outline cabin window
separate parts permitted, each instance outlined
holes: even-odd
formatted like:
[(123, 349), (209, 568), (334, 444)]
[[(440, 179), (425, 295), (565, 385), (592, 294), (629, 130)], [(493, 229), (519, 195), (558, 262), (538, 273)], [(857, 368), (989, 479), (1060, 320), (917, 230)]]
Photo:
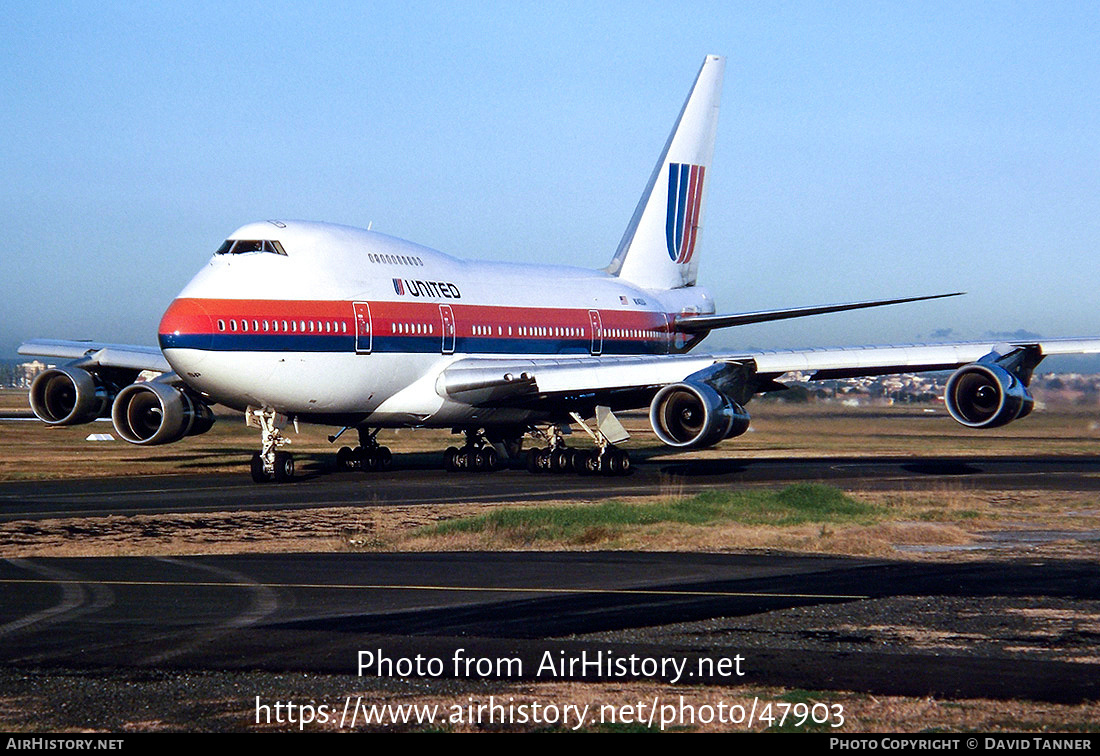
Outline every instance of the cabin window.
[(225, 331), (226, 327), (225, 320), (220, 318), (217, 322), (219, 331)]

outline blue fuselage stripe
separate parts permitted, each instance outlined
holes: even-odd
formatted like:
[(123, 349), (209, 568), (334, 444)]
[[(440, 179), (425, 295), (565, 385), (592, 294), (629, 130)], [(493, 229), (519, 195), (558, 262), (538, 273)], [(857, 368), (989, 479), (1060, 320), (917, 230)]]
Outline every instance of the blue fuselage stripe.
[[(307, 352), (356, 353), (356, 340), (352, 334), (285, 334), (257, 333), (167, 334), (159, 335), (161, 349), (195, 349), (218, 352)], [(463, 354), (537, 354), (590, 355), (591, 343), (589, 338), (565, 339), (561, 338), (455, 337), (454, 353)], [(370, 346), (372, 353), (443, 353), (441, 336), (375, 335)], [(664, 343), (653, 340), (605, 338), (603, 342), (603, 354), (664, 354), (666, 350)]]

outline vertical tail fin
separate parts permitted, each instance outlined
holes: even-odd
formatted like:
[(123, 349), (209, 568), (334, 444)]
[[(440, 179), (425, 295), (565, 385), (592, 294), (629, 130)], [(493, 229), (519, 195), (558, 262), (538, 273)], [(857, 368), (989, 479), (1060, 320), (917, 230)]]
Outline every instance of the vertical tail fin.
[(707, 173), (713, 153), (725, 58), (707, 55), (628, 226), (607, 271), (644, 288), (670, 289), (693, 285), (696, 280), (698, 261), (695, 252), (703, 217)]

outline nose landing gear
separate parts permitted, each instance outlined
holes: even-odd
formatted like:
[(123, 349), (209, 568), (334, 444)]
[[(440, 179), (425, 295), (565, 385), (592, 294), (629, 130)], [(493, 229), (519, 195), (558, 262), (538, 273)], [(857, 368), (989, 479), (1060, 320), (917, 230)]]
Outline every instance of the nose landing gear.
[(279, 451), (279, 448), (290, 443), (290, 439), (282, 435), (282, 430), (288, 422), (288, 418), (268, 408), (260, 409), (249, 407), (246, 414), (246, 425), (260, 428), (262, 450), (252, 455), (250, 466), (252, 480), (257, 483), (268, 482), (273, 479), (277, 482), (286, 482), (294, 477), (294, 460), (292, 455), (286, 452)]

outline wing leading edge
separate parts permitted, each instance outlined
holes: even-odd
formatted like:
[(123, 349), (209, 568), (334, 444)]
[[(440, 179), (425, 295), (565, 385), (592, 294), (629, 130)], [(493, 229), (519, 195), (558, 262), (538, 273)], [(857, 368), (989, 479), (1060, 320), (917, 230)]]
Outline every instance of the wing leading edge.
[(164, 373), (172, 372), (172, 368), (162, 354), (159, 348), (153, 347), (73, 340), (36, 339), (27, 341), (20, 345), (18, 353), (24, 355), (50, 357), (69, 360), (80, 360), (82, 366), (94, 366), (142, 371), (146, 370)]

